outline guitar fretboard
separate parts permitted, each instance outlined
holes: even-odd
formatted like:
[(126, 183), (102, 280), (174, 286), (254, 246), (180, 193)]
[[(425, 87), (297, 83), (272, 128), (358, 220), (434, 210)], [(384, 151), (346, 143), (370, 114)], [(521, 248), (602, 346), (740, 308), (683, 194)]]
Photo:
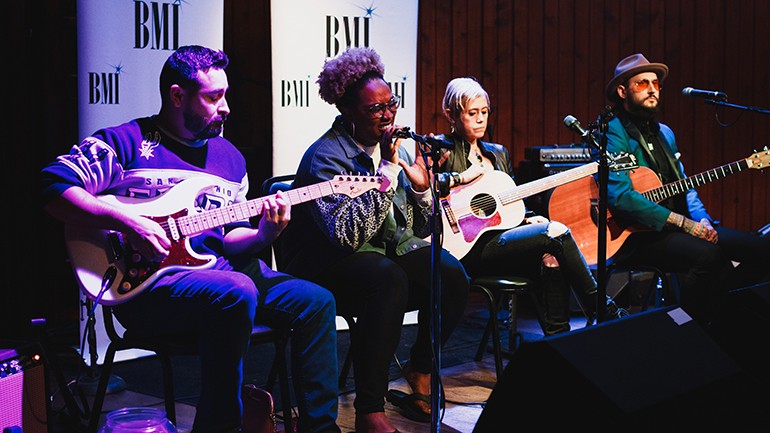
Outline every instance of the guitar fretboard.
[(598, 163), (594, 162), (577, 167), (520, 185), (510, 190), (502, 192), (499, 196), (500, 200), (504, 205), (510, 203), (520, 200), (550, 189), (596, 173), (598, 168)]
[[(178, 218), (175, 225), (180, 233), (185, 236), (191, 236), (213, 228), (220, 227), (234, 222), (243, 221), (261, 214), (264, 202), (274, 195), (257, 198), (241, 203)], [(308, 186), (285, 191), (284, 194), (292, 205), (299, 204), (335, 193), (333, 181), (327, 181)]]
[(645, 198), (655, 202), (659, 202), (674, 196), (685, 192), (693, 188), (725, 177), (742, 171), (750, 167), (745, 159), (726, 164), (721, 166), (677, 181), (669, 183), (660, 187), (649, 190), (642, 193)]

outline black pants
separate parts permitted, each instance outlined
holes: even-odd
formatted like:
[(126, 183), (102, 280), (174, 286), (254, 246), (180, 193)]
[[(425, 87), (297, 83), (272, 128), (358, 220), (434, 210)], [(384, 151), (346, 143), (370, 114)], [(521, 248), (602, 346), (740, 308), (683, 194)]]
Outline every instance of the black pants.
[[(549, 222), (548, 223), (524, 224), (506, 231), (485, 233), (462, 260), (469, 272), (472, 276), (495, 275), (519, 275), (531, 278), (541, 283), (543, 290), (541, 297), (544, 302), (546, 328), (543, 333), (549, 335), (570, 330), (570, 315), (569, 311), (570, 287), (574, 288), (584, 306), (592, 312), (596, 311), (597, 301), (597, 284), (585, 260), (575, 242), (570, 232), (551, 238), (548, 232)], [(545, 253), (553, 255), (558, 261), (559, 268), (544, 268), (542, 258)]]
[[(432, 320), (431, 295), (431, 273), (432, 253), (431, 248), (421, 248), (401, 256), (388, 257), (374, 252), (359, 252), (348, 256), (314, 280), (329, 289), (336, 297), (338, 314), (356, 316), (356, 332), (351, 333), (352, 354), (356, 394), (354, 405), (357, 412), (363, 414), (384, 411), (384, 398), (388, 388), (390, 364), (400, 339), (404, 313), (413, 309), (418, 309), (418, 333), (414, 344), (411, 349), (410, 366), (418, 372), (431, 373), (433, 361), (431, 327)], [(449, 338), (464, 314), (469, 290), (469, 279), (461, 263), (445, 250), (441, 253), (441, 308), (440, 315), (442, 344)]]
[[(710, 321), (716, 309), (720, 306), (729, 290), (765, 281), (770, 277), (768, 270), (770, 263), (770, 239), (761, 237), (757, 234), (717, 226), (718, 240), (716, 245), (685, 233), (672, 231), (652, 232), (639, 232), (631, 235), (613, 259), (626, 266), (641, 265), (655, 266), (664, 271), (678, 273), (680, 286), (679, 304), (694, 318), (705, 325)], [(733, 262), (741, 262), (737, 268), (733, 266)]]

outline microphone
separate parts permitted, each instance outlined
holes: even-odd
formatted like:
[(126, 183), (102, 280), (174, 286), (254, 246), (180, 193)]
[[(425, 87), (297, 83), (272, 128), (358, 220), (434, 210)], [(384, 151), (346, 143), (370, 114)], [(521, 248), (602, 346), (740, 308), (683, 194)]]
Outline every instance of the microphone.
[(564, 118), (563, 122), (566, 127), (582, 137), (584, 139), (589, 136), (590, 133), (583, 128), (579, 121), (573, 115), (568, 115)]
[(393, 136), (399, 138), (410, 138), (415, 141), (419, 143), (428, 144), (434, 148), (436, 147), (450, 150), (454, 149), (454, 144), (448, 141), (432, 137), (417, 134), (411, 131), (409, 126), (400, 129), (394, 130)]
[(598, 144), (593, 136), (590, 131), (585, 130), (580, 123), (573, 115), (568, 115), (564, 118), (563, 122), (566, 127), (581, 136), (583, 142), (586, 143), (590, 138), (590, 143), (597, 147), (598, 147)]
[(727, 96), (725, 92), (714, 91), (695, 89), (691, 87), (686, 87), (682, 90), (682, 94), (686, 96), (699, 97), (710, 99), (720, 100), (724, 101), (727, 100)]

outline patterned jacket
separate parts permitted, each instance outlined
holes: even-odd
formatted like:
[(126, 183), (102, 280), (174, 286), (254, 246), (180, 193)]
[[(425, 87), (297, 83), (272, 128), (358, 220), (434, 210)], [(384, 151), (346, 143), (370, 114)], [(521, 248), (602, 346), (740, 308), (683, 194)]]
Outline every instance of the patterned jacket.
[[(307, 149), (299, 165), (293, 187), (301, 187), (327, 181), (340, 174), (354, 174), (373, 175), (379, 173), (388, 178), (390, 186), (385, 192), (373, 189), (355, 197), (350, 197), (344, 194), (334, 194), (292, 207), (292, 221), (281, 236), (279, 266), (281, 270), (302, 278), (312, 279), (313, 275), (333, 264), (340, 259), (356, 252), (371, 251), (386, 255), (402, 255), (410, 251), (431, 245), (424, 238), (430, 234), (430, 215), (432, 201), (429, 194), (416, 194), (400, 166), (384, 162), (375, 168), (372, 159), (358, 147), (343, 126), (338, 115), (330, 129)], [(411, 165), (413, 158), (402, 146), (399, 150), (399, 157)]]

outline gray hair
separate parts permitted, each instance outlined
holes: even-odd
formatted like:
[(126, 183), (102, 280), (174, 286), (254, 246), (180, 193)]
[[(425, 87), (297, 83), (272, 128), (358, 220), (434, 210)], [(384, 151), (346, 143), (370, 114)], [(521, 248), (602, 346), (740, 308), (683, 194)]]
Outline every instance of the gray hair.
[(445, 94), (442, 103), (442, 111), (448, 110), (451, 117), (456, 117), (462, 112), (469, 102), (478, 97), (484, 97), (490, 106), (490, 99), (488, 94), (477, 80), (471, 77), (461, 77), (453, 79), (447, 84)]

